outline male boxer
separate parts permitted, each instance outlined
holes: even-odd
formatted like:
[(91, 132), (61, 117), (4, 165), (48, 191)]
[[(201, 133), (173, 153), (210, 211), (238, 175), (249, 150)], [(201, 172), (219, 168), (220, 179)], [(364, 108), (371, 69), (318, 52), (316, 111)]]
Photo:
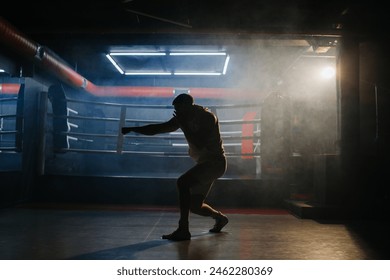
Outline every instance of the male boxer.
[(228, 218), (223, 214), (204, 202), (215, 180), (222, 176), (226, 170), (226, 159), (220, 132), (218, 118), (211, 112), (207, 108), (194, 104), (194, 100), (191, 95), (182, 93), (178, 95), (173, 101), (174, 111), (173, 117), (166, 122), (135, 127), (121, 127), (122, 134), (133, 132), (147, 135), (151, 135), (176, 131), (180, 128), (184, 134), (189, 146), (189, 155), (197, 163), (177, 179), (177, 187), (179, 198), (180, 217), (177, 229), (171, 233), (161, 237), (173, 241), (191, 240), (191, 235), (189, 228), (189, 212), (204, 216), (208, 216), (215, 219), (215, 224), (209, 231), (213, 233), (218, 233), (228, 222)]

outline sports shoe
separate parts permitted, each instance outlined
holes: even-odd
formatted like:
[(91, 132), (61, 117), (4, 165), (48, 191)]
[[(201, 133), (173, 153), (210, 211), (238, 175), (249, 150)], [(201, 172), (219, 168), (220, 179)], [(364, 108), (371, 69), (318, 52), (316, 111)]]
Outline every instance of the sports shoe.
[(219, 211), (219, 215), (215, 217), (214, 216), (215, 222), (215, 223), (212, 229), (209, 230), (209, 232), (215, 233), (219, 233), (222, 229), (229, 221), (227, 217), (220, 212)]
[(173, 232), (173, 233), (165, 235), (162, 236), (162, 239), (167, 239), (173, 241), (180, 241), (189, 240), (191, 239), (191, 235), (189, 231), (178, 228), (178, 229)]

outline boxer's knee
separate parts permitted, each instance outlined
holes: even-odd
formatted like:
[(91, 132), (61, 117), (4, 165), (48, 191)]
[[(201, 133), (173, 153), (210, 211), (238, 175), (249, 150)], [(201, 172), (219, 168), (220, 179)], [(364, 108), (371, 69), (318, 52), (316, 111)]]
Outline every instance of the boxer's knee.
[(202, 212), (202, 207), (204, 199), (204, 196), (202, 195), (192, 195), (191, 197), (190, 210), (192, 213), (199, 214)]

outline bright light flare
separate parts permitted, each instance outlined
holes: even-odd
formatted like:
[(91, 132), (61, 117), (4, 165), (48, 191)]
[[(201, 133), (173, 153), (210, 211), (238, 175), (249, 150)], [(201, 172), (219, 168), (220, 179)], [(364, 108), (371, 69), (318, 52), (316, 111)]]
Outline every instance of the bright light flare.
[(334, 67), (332, 67), (328, 66), (328, 67), (323, 68), (321, 72), (321, 77), (325, 79), (329, 79), (334, 77), (336, 72)]

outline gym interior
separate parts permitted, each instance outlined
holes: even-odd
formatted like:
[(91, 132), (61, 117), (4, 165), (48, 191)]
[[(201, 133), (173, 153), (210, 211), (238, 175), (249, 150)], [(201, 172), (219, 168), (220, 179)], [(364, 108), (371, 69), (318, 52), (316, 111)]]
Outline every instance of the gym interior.
[[(31, 26), (23, 24), (14, 16), (0, 18), (0, 234), (0, 259), (323, 259), (386, 259), (390, 257), (388, 235), (389, 175), (389, 83), (388, 74), (389, 59), (379, 23), (353, 5), (344, 19), (333, 17), (332, 28), (314, 21), (311, 30), (295, 24), (295, 30), (269, 26), (258, 19), (258, 27), (242, 19), (231, 22), (217, 15), (223, 28), (214, 22), (208, 29), (194, 19), (192, 24), (130, 11), (138, 20), (133, 30), (125, 31), (96, 23), (95, 29), (84, 29), (77, 25), (48, 27), (54, 18), (37, 15)], [(121, 135), (121, 127), (163, 122), (171, 118), (173, 113), (172, 99), (181, 92), (194, 96), (195, 103), (206, 107), (218, 116), (228, 164), (226, 173), (215, 182), (207, 198), (208, 202), (228, 215), (230, 221), (220, 234), (209, 234), (211, 220), (191, 214), (190, 227), (193, 234), (191, 241), (169, 242), (159, 237), (177, 227), (178, 207), (176, 179), (194, 164), (187, 152), (188, 146), (181, 131), (151, 136), (136, 134)], [(358, 24), (353, 12), (366, 15), (364, 23)]]

